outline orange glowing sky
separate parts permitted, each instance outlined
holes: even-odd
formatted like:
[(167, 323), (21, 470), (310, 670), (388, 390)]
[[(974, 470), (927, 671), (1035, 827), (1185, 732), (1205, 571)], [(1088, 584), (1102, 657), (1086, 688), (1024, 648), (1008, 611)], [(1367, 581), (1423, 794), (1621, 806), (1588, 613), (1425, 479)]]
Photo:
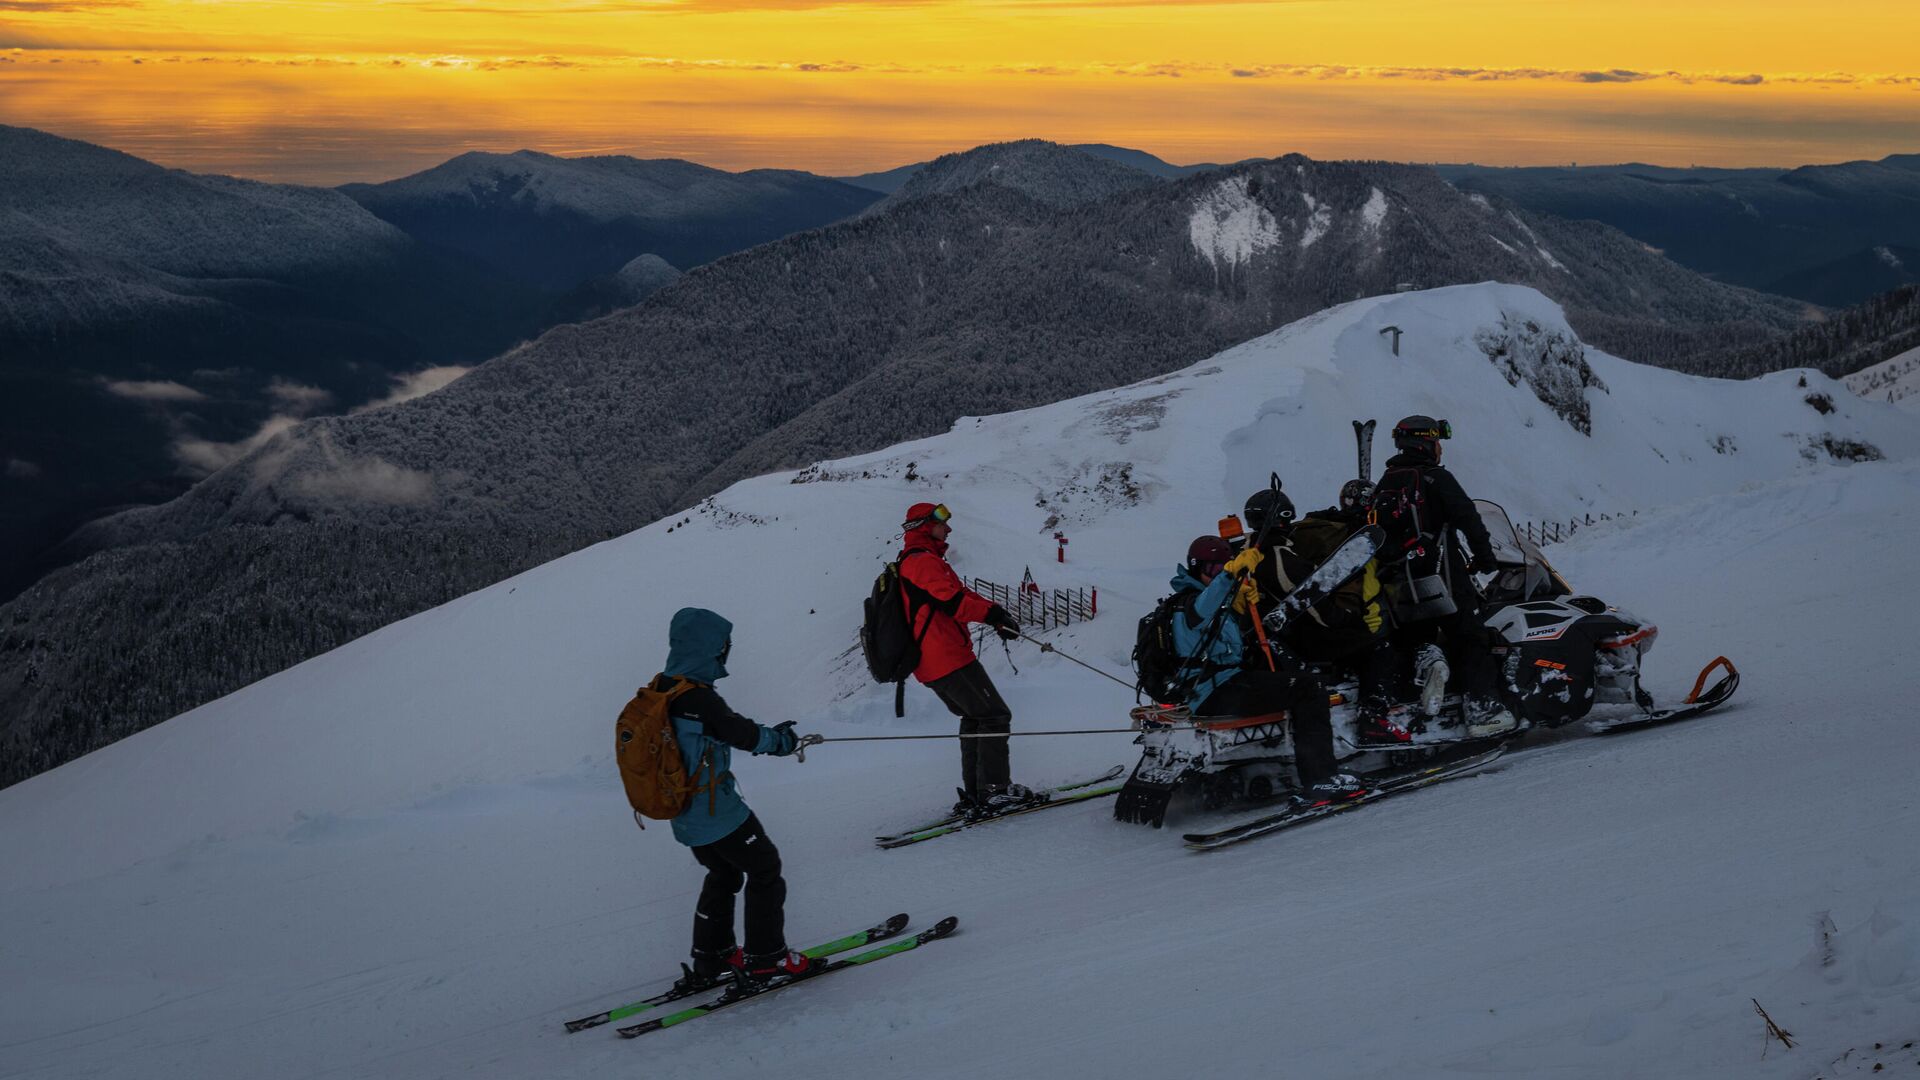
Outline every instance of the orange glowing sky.
[(842, 174), (885, 168), (985, 142), (1026, 137), (1131, 145), (1180, 163), (1302, 152), (1317, 157), (1504, 163), (1643, 161), (1683, 165), (1786, 165), (1920, 151), (1920, 11), (1914, 0), (1853, 0), (1841, 6), (1770, 0), (1450, 0), (853, 0), (0, 0), (0, 120), (112, 146), (171, 166), (279, 180), (327, 183), (401, 176), (470, 149), (680, 156), (727, 168), (779, 166)]

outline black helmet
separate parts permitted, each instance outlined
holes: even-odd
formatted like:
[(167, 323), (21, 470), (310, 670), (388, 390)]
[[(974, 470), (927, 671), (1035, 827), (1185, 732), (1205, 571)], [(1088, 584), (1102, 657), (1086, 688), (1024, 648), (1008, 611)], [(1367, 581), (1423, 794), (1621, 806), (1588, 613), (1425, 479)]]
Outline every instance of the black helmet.
[(1290, 527), (1296, 519), (1296, 509), (1290, 498), (1277, 488), (1268, 488), (1255, 492), (1247, 498), (1243, 513), (1248, 527), (1256, 533), (1267, 526), (1267, 521), (1271, 516), (1273, 528), (1283, 530)]
[(1392, 434), (1394, 446), (1400, 450), (1418, 453), (1437, 458), (1439, 454), (1438, 441), (1451, 438), (1451, 427), (1447, 421), (1416, 414), (1405, 418), (1395, 425)]
[(1365, 479), (1351, 479), (1342, 486), (1338, 499), (1339, 507), (1345, 511), (1354, 511), (1368, 508), (1371, 504), (1374, 491), (1373, 483)]
[(1218, 572), (1233, 556), (1232, 548), (1225, 539), (1215, 535), (1204, 535), (1193, 540), (1189, 547), (1186, 560), (1186, 569), (1197, 574), (1203, 571)]

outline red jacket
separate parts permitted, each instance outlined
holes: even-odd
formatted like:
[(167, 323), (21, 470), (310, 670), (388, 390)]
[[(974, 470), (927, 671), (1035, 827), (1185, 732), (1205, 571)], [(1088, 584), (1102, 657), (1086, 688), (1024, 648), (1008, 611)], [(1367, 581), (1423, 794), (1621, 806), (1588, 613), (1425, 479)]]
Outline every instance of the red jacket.
[(943, 558), (948, 545), (929, 536), (925, 526), (907, 532), (899, 562), (901, 576), (932, 600), (908, 592), (913, 632), (921, 641), (921, 661), (913, 675), (923, 684), (942, 678), (977, 659), (964, 624), (982, 622), (993, 603), (963, 585), (962, 581)]

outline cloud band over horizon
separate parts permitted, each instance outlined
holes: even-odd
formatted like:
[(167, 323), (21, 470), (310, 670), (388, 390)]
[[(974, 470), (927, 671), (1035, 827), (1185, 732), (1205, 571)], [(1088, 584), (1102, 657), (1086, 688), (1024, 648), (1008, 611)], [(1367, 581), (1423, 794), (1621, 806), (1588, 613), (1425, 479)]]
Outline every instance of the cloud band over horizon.
[(1753, 0), (1735, 10), (1678, 10), (1652, 0), (1553, 5), (1487, 0), (1468, 11), (1403, 0), (1196, 3), (1179, 0), (869, 0), (858, 5), (797, 0), (402, 0), (370, 18), (318, 0), (208, 6), (169, 0), (0, 0), (0, 121), (103, 143), (174, 167), (325, 184), (402, 176), (470, 149), (680, 156), (727, 168), (781, 166), (848, 175), (991, 141), (1027, 137), (1134, 145), (1175, 161), (1228, 160), (1293, 151), (1311, 155), (1520, 164), (1638, 160), (1670, 165), (1790, 165), (1920, 151), (1920, 75), (1902, 42), (1920, 38), (1920, 18), (1905, 5), (1861, 0), (1880, 15), (1875, 35), (1844, 34), (1829, 11), (1778, 0)]

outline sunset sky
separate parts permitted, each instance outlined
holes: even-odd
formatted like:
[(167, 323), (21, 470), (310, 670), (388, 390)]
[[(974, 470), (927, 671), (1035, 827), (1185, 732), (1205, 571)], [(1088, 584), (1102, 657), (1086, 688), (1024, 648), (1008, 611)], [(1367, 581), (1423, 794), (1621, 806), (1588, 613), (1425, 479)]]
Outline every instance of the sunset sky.
[(652, 0), (0, 0), (0, 121), (109, 145), (171, 166), (317, 184), (393, 178), (471, 149), (679, 156), (726, 168), (780, 166), (843, 174), (890, 167), (984, 142), (1029, 137), (1135, 146), (1179, 163), (1299, 152), (1318, 157), (1531, 164), (1639, 161), (1679, 165), (1791, 165), (1920, 150), (1920, 2), (1888, 0), (1822, 4), (1776, 0), (1619, 0), (1603, 3), (1526, 0), (1314, 0), (1195, 3), (1172, 0)]

